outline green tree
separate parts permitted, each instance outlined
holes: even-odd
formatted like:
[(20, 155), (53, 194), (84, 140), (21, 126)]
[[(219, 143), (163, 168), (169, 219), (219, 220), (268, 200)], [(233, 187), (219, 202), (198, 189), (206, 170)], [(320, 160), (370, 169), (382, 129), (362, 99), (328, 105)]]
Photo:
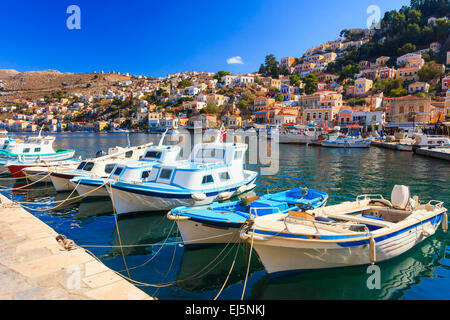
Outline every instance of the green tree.
[(305, 86), (305, 93), (307, 94), (311, 94), (317, 91), (318, 80), (316, 74), (312, 73), (303, 77), (302, 81), (304, 82)]
[(177, 88), (182, 89), (193, 86), (193, 84), (190, 80), (186, 79), (182, 79), (178, 84)]
[(425, 63), (425, 65), (418, 71), (419, 78), (420, 80), (426, 82), (430, 82), (439, 78), (443, 71), (442, 69), (442, 65), (438, 64), (433, 61), (432, 61)]
[(407, 43), (400, 48), (399, 48), (397, 52), (399, 56), (416, 51), (416, 47), (415, 45), (410, 43)]
[(221, 70), (219, 71), (215, 74), (214, 79), (218, 80), (219, 83), (222, 83), (222, 77), (227, 76), (225, 75), (229, 75), (232, 73), (225, 71)]

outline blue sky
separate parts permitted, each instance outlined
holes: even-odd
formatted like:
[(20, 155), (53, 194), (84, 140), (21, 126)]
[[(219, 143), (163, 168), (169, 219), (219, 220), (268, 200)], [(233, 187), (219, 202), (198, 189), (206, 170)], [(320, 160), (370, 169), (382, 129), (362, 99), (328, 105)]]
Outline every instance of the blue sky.
[[(336, 39), (342, 29), (365, 27), (369, 16), (366, 12), (369, 5), (377, 5), (381, 10), (381, 17), (387, 11), (409, 4), (409, 0), (329, 0), (324, 1), (304, 0), (235, 0), (219, 1), (215, 0), (177, 1), (130, 0), (126, 1), (112, 0), (107, 1), (69, 0), (16, 0), (3, 2), (0, 7), (0, 69), (14, 69), (21, 71), (52, 69), (67, 72), (117, 71), (143, 75), (160, 76), (170, 73), (193, 70), (214, 72), (225, 70), (235, 73), (256, 72), (267, 54), (274, 53), (278, 59), (285, 56), (300, 56), (309, 48), (324, 42)], [(66, 12), (68, 5), (78, 5), (81, 10), (81, 30), (69, 30), (66, 26), (66, 21), (69, 16)], [(241, 57), (243, 64), (227, 64), (227, 59), (237, 56)]]

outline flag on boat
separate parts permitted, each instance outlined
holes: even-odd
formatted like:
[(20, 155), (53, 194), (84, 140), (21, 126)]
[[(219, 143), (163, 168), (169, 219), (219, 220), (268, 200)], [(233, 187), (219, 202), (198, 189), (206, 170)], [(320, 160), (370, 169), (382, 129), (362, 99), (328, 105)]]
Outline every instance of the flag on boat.
[(219, 133), (220, 138), (219, 139), (220, 142), (223, 142), (227, 134), (227, 132), (224, 126), (222, 126)]

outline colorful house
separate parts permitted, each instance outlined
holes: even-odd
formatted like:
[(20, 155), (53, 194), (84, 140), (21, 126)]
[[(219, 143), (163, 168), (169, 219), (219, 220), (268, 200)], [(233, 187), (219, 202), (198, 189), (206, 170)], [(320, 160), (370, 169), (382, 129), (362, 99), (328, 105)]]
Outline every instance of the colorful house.
[(373, 81), (365, 78), (360, 78), (355, 80), (355, 94), (358, 95), (363, 95), (367, 93), (372, 87), (373, 85)]
[(424, 82), (413, 82), (415, 83), (411, 83), (408, 87), (408, 92), (411, 94), (418, 92), (428, 92), (429, 90), (430, 85), (428, 83)]

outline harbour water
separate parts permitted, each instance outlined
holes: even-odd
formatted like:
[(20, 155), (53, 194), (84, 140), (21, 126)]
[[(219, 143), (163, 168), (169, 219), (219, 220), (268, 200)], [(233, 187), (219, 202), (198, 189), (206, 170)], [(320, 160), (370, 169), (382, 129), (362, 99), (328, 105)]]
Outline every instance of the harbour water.
[[(353, 199), (359, 194), (381, 194), (388, 199), (394, 184), (410, 185), (412, 193), (419, 195), (422, 202), (434, 199), (444, 201), (446, 207), (450, 207), (450, 167), (447, 161), (422, 157), (409, 153), (377, 148), (359, 149), (339, 149), (294, 145), (280, 145), (279, 173), (272, 176), (258, 176), (256, 193), (279, 192), (293, 187), (304, 186), (329, 193), (329, 205)], [(175, 224), (165, 218), (165, 212), (157, 213), (142, 213), (119, 217), (118, 222), (123, 249), (131, 277), (140, 282), (157, 285), (140, 287), (151, 296), (161, 299), (214, 299), (221, 288), (235, 259), (235, 266), (219, 299), (240, 299), (242, 293), (250, 249), (248, 245), (225, 245), (185, 250)], [(270, 279), (253, 251), (245, 298), (250, 299), (449, 299), (450, 291), (450, 235), (439, 229), (435, 235), (399, 257), (379, 265), (381, 272), (380, 289), (368, 289), (367, 282), (369, 276), (366, 266), (341, 269), (307, 272), (281, 278)], [(56, 210), (31, 212), (60, 233), (93, 252), (107, 266), (126, 275), (118, 239), (112, 207), (109, 199), (99, 199), (66, 204)], [(56, 135), (55, 148), (73, 148), (83, 157), (94, 155), (97, 151), (118, 145), (125, 146), (127, 142), (127, 134), (60, 133)], [(40, 202), (50, 199), (60, 200), (68, 197), (69, 193), (57, 194), (51, 184), (40, 184), (24, 189), (3, 193), (14, 200)], [(157, 142), (157, 136), (144, 134), (130, 134), (131, 145), (142, 144), (151, 141)], [(14, 181), (2, 180), (2, 186), (19, 187), (25, 185), (25, 181), (14, 185)], [(247, 169), (258, 171), (258, 165), (247, 165)]]

